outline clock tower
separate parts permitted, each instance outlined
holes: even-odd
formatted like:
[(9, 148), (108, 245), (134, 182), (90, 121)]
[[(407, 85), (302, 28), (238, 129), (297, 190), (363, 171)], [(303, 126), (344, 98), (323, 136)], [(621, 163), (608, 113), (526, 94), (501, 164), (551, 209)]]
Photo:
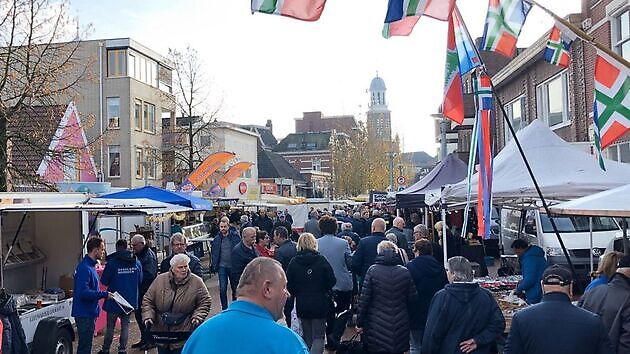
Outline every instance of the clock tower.
[(367, 113), (367, 129), (370, 138), (377, 139), (381, 141), (391, 141), (391, 113), (387, 106), (386, 95), (386, 87), (383, 79), (377, 73), (375, 78), (372, 79), (368, 92), (370, 97), (369, 109)]

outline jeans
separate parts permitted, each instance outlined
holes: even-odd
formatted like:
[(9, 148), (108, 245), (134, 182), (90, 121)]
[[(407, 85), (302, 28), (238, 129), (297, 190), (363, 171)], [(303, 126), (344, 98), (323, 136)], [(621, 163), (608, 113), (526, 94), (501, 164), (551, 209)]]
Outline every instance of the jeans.
[(165, 347), (159, 346), (158, 345), (157, 350), (158, 354), (180, 354), (182, 353), (182, 349), (169, 349)]
[(77, 327), (78, 337), (78, 341), (77, 354), (91, 354), (92, 346), (93, 339), (94, 335), (96, 318), (92, 317), (75, 317), (75, 322)]
[(232, 275), (232, 269), (224, 267), (219, 267), (219, 296), (221, 299), (221, 309), (223, 310), (227, 309), (228, 305), (227, 294), (228, 280), (230, 281), (230, 285), (232, 289), (232, 301), (236, 300), (236, 287), (238, 284), (238, 279), (235, 279), (237, 275)]
[(125, 352), (127, 347), (129, 332), (130, 315), (126, 315), (123, 313), (113, 313), (107, 312), (107, 323), (104, 338), (103, 344), (102, 351), (109, 352), (113, 339), (116, 320), (120, 317), (121, 325), (121, 329), (120, 334), (118, 352)]
[(300, 318), (301, 323), (303, 332), (302, 336), (306, 344), (309, 349), (309, 354), (322, 354), (324, 349), (325, 339), (325, 331), (326, 319), (306, 319)]
[(421, 344), (423, 336), (423, 331), (421, 330), (411, 330), (410, 333), (410, 354), (420, 354), (421, 352)]

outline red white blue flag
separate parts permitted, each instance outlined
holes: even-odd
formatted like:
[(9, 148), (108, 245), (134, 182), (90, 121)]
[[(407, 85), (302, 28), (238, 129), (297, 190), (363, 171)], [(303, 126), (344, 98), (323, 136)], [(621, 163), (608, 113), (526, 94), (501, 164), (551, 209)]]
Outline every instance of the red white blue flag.
[(543, 54), (544, 60), (554, 65), (566, 68), (569, 66), (570, 60), (570, 47), (572, 43), (578, 36), (560, 23), (556, 23), (556, 25), (552, 28), (549, 39), (548, 39), (546, 48)]
[(477, 209), (478, 227), (478, 235), (486, 239), (490, 236), (491, 217), (492, 201), (492, 188), (493, 162), (491, 133), (494, 123), (492, 101), (492, 90), (490, 77), (485, 74), (480, 74), (474, 81), (478, 109), (477, 114), (477, 141), (479, 168), (478, 175), (478, 205)]

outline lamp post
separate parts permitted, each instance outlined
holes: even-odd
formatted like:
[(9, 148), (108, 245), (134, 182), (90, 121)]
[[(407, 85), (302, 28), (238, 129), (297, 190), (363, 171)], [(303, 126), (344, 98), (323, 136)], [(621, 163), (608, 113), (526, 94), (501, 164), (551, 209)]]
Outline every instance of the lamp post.
[(389, 188), (392, 193), (394, 190), (394, 158), (398, 155), (394, 152), (387, 152), (387, 155), (389, 159)]

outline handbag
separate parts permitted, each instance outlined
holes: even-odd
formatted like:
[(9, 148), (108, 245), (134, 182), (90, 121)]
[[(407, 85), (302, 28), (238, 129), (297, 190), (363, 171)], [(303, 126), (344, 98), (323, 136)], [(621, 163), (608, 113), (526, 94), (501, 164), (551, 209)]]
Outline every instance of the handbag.
[(344, 340), (340, 341), (336, 351), (337, 354), (363, 354), (367, 353), (362, 342), (359, 338), (359, 334), (355, 334), (348, 340)]
[(189, 314), (182, 313), (178, 313), (172, 312), (173, 307), (177, 292), (178, 288), (176, 285), (172, 301), (170, 306), (169, 311), (161, 313), (160, 316), (161, 321), (168, 327), (177, 326), (181, 324), (185, 321)]

